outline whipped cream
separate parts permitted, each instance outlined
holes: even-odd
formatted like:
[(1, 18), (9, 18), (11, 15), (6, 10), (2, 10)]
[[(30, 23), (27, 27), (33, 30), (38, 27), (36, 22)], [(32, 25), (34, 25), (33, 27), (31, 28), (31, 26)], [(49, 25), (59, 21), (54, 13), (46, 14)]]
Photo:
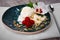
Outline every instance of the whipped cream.
[(47, 5), (42, 2), (38, 2), (36, 6), (35, 2), (33, 5), (34, 9), (40, 9), (41, 8), (43, 12), (40, 14), (46, 14), (49, 10)]

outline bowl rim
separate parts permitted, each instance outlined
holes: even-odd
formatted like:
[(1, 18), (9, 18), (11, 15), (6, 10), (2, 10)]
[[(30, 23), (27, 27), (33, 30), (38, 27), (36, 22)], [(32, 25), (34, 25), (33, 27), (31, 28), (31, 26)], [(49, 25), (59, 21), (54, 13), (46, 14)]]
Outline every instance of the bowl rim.
[[(37, 34), (42, 32), (49, 28), (52, 22), (51, 21), (50, 19), (50, 23), (44, 28), (40, 30), (33, 32), (23, 32), (15, 30), (12, 29), (8, 27), (8, 25), (3, 22), (3, 16), (5, 13), (6, 12), (10, 9), (13, 8), (11, 7), (7, 9), (2, 16), (2, 21), (4, 24), (3, 25), (7, 26), (5, 28), (13, 32), (20, 34), (29, 34), (27, 35)], [(18, 6), (13, 6), (13, 7), (17, 7)], [(20, 6), (22, 5), (17, 5)], [(49, 12), (49, 14), (50, 14), (50, 13)]]

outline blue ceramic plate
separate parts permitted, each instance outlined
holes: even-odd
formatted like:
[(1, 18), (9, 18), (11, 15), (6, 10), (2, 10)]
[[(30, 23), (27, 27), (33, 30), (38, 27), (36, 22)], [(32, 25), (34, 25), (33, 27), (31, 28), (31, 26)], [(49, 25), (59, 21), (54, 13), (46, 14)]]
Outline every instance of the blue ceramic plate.
[[(26, 6), (27, 5), (18, 5), (20, 6), (15, 6), (10, 8), (3, 14), (2, 19), (3, 23), (7, 25), (7, 27), (11, 28), (11, 29), (16, 31), (21, 32), (19, 28), (15, 27), (13, 23), (14, 20), (18, 20), (17, 19), (20, 14), (22, 8)], [(42, 30), (43, 32), (43, 28), (45, 30), (44, 28), (48, 27), (48, 25), (49, 25), (51, 20), (49, 12), (48, 11), (45, 15), (47, 16), (48, 20), (45, 21), (49, 22), (44, 26), (46, 27), (41, 28), (38, 30), (33, 30), (35, 29), (31, 30), (23, 31), (27, 33), (28, 32), (36, 32)], [(23, 29), (22, 27), (21, 29)], [(17, 21), (17, 23), (18, 23), (18, 22)]]

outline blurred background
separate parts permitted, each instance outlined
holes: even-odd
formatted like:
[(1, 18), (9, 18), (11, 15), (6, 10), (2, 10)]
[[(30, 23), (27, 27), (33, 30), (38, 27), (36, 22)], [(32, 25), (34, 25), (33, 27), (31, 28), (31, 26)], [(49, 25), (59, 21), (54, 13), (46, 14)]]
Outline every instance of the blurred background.
[[(34, 2), (32, 3), (39, 2), (44, 2), (45, 4), (49, 4), (60, 3), (60, 0), (0, 0), (0, 7), (10, 7), (18, 5), (26, 4), (30, 2), (28, 1)], [(46, 40), (60, 40), (60, 38), (58, 37), (54, 38), (43, 39)]]
[(0, 6), (6, 6), (4, 7), (9, 6), (7, 7), (11, 6), (9, 7), (17, 5), (26, 4), (30, 1), (33, 2), (40, 2), (38, 1), (42, 2), (41, 1), (46, 3), (44, 4), (47, 4), (58, 3), (60, 2), (60, 0), (0, 0)]

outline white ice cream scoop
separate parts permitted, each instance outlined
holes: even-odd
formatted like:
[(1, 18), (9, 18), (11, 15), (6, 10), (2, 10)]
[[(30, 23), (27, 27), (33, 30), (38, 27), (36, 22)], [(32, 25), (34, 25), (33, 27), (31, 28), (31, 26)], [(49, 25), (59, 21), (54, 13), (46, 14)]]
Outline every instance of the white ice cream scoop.
[(25, 18), (26, 17), (31, 15), (34, 11), (34, 9), (30, 7), (26, 6), (27, 7), (22, 8), (22, 10), (19, 16), (17, 21), (20, 22), (22, 22)]

